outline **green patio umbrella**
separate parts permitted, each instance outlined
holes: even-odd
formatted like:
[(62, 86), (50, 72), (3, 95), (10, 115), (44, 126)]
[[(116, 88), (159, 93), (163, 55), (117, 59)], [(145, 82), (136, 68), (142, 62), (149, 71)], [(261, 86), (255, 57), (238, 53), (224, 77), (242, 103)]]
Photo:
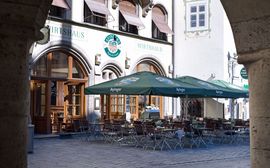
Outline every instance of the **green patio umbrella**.
[(212, 81), (208, 81), (214, 84), (218, 85), (227, 89), (228, 89), (238, 92), (243, 93), (243, 97), (241, 98), (247, 98), (249, 97), (249, 93), (248, 89), (247, 89), (243, 87), (238, 86), (230, 83), (223, 80), (210, 80)]
[(85, 88), (85, 94), (100, 94), (123, 95), (157, 95), (173, 97), (187, 97), (185, 96), (193, 97), (197, 97), (205, 92), (205, 89), (200, 88), (174, 79), (159, 75), (151, 72), (143, 71), (144, 72), (139, 72), (126, 76), (122, 77), (109, 81), (98, 84)]
[(206, 93), (202, 96), (204, 97), (223, 98), (237, 98), (248, 97), (247, 92), (243, 90), (227, 87), (217, 84), (199, 79), (194, 77), (188, 76), (185, 76), (177, 78), (177, 80), (193, 85), (197, 87), (202, 88), (206, 90)]

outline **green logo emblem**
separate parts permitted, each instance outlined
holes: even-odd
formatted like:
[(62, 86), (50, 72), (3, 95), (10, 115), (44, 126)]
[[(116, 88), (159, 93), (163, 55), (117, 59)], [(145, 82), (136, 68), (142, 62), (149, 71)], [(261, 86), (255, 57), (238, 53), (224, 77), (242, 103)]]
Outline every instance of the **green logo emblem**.
[(111, 34), (107, 36), (104, 41), (105, 41), (104, 48), (105, 51), (107, 55), (114, 58), (115, 57), (119, 56), (119, 55), (121, 52), (121, 42), (119, 38), (115, 35), (113, 34)]
[(243, 67), (240, 72), (241, 77), (244, 79), (248, 79), (248, 74), (245, 68)]

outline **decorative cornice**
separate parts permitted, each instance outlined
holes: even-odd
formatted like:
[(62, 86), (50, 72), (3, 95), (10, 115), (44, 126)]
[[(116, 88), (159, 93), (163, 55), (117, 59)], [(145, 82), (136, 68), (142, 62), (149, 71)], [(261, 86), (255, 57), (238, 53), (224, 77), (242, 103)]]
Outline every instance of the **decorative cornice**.
[(263, 59), (270, 59), (270, 48), (266, 49), (265, 49), (251, 52), (247, 53), (238, 54), (238, 60), (237, 58), (238, 63), (242, 64), (247, 65), (251, 63), (259, 61)]
[(232, 24), (232, 28), (238, 53), (240, 54), (249, 53), (270, 48), (270, 16), (264, 16), (264, 17), (253, 19)]

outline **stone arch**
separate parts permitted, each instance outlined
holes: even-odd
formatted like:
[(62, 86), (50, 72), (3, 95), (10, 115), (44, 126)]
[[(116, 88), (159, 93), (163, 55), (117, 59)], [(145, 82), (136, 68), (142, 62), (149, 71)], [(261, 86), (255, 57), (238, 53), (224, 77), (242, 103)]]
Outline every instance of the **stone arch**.
[(105, 62), (101, 69), (101, 73), (104, 69), (105, 70), (107, 69), (112, 71), (117, 75), (115, 76), (119, 77), (123, 75), (123, 70), (119, 65), (117, 62)]

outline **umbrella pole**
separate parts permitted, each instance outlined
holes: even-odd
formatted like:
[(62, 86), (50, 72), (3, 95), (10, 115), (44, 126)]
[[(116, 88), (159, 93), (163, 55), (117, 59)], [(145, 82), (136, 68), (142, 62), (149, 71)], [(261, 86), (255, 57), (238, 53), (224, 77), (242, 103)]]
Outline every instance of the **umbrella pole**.
[(187, 120), (188, 110), (188, 96), (186, 95), (184, 103), (184, 110), (185, 118), (184, 116), (185, 120)]

